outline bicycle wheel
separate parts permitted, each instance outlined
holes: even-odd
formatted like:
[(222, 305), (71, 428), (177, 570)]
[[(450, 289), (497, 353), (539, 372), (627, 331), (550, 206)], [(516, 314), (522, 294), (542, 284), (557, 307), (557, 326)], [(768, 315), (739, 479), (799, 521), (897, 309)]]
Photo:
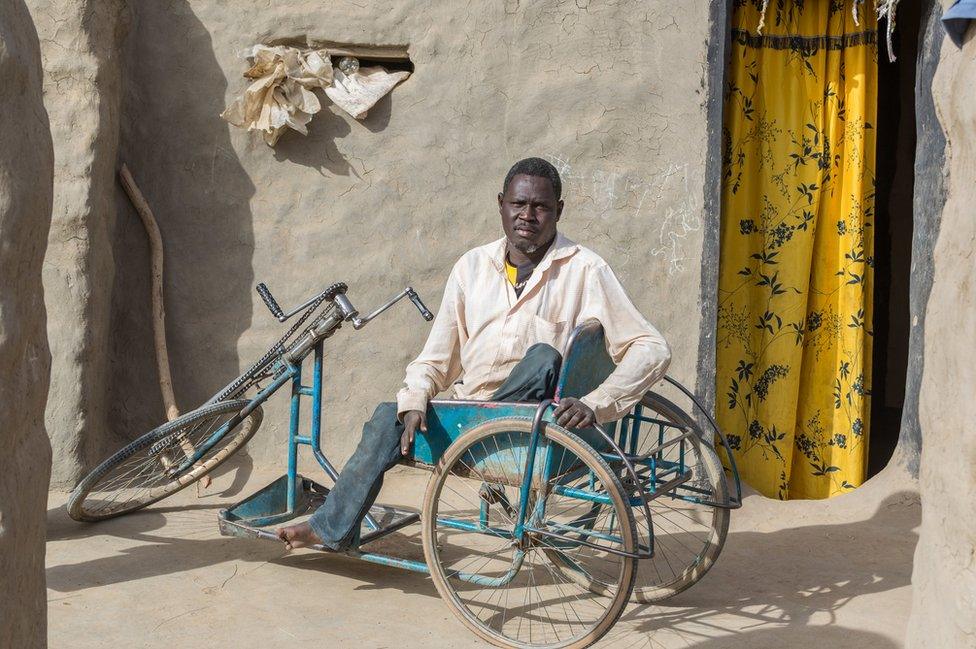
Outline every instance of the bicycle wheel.
[(70, 496), (67, 506), (70, 517), (79, 521), (99, 521), (135, 511), (173, 494), (196, 481), (218, 466), (246, 443), (259, 428), (263, 415), (262, 409), (258, 407), (232, 429), (226, 430), (215, 444), (187, 470), (176, 472), (177, 467), (199, 446), (223, 427), (247, 405), (246, 399), (211, 404), (185, 414), (136, 439), (103, 462), (79, 483)]
[[(643, 422), (635, 439), (628, 450), (635, 455), (644, 454), (656, 447), (665, 447), (654, 455), (658, 466), (679, 465), (683, 467), (687, 480), (649, 502), (652, 522), (654, 557), (640, 560), (632, 600), (643, 603), (661, 602), (685, 590), (701, 579), (712, 566), (723, 548), (729, 525), (729, 509), (714, 504), (728, 502), (728, 488), (721, 463), (713, 448), (702, 440), (699, 427), (691, 417), (672, 402), (653, 392), (648, 392), (640, 403), (642, 416), (665, 424)], [(573, 569), (554, 556), (554, 563), (572, 579), (596, 592), (603, 592), (612, 586)], [(637, 524), (640, 546), (648, 546), (647, 525)], [(667, 444), (683, 433), (679, 426), (695, 432), (680, 442)], [(669, 474), (659, 482), (666, 482), (675, 475)], [(622, 463), (610, 463), (621, 471)]]
[[(579, 437), (554, 424), (543, 424), (526, 509), (526, 537), (516, 542), (513, 534), (521, 506), (520, 494), (532, 423), (526, 418), (506, 418), (485, 422), (456, 439), (439, 461), (428, 484), (423, 512), (423, 549), (439, 595), (470, 630), (491, 643), (506, 647), (580, 648), (593, 644), (612, 627), (627, 604), (636, 574), (636, 559), (617, 552), (635, 553), (635, 522), (619, 481), (601, 457)], [(605, 593), (593, 593), (554, 568), (546, 553), (555, 553), (582, 572), (596, 575), (609, 586)], [(597, 517), (591, 499), (605, 502)]]

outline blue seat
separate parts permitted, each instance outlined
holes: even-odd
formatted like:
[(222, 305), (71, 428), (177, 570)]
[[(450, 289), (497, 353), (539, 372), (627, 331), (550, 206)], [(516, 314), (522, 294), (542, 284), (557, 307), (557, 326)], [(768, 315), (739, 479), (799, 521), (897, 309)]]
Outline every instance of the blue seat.
[[(479, 401), (436, 399), (429, 403), (426, 433), (418, 431), (414, 444), (413, 458), (404, 463), (419, 466), (429, 466), (435, 464), (453, 441), (472, 428), (492, 419), (507, 417), (533, 418), (539, 403)], [(572, 332), (563, 353), (563, 360), (556, 391), (557, 398), (570, 397), (579, 398), (590, 392), (602, 383), (615, 367), (606, 350), (602, 326), (595, 318), (578, 325)]]
[(556, 400), (565, 397), (580, 398), (591, 392), (604, 382), (614, 369), (615, 365), (607, 352), (602, 324), (597, 319), (589, 319), (576, 327), (571, 334), (563, 354), (563, 361), (556, 391)]

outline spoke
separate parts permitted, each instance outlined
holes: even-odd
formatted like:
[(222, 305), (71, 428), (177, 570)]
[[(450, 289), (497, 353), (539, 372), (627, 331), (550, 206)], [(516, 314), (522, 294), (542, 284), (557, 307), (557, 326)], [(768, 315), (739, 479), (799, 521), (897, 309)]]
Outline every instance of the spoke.
[[(560, 643), (583, 636), (606, 616), (609, 596), (619, 592), (624, 560), (601, 549), (530, 534), (520, 570), (497, 587), (457, 580), (460, 573), (502, 578), (516, 565), (517, 552), (512, 540), (499, 532), (514, 529), (516, 520), (523, 510), (532, 526), (558, 523), (579, 529), (566, 532), (585, 540), (591, 533), (602, 534), (605, 539), (626, 537), (621, 525), (630, 518), (614, 515), (614, 507), (553, 493), (553, 487), (558, 484), (590, 490), (587, 473), (566, 479), (587, 466), (582, 457), (548, 437), (542, 438), (530, 477), (532, 483), (526, 503), (521, 501), (520, 490), (524, 480), (528, 449), (528, 434), (510, 431), (486, 435), (457, 453), (452, 465), (443, 470), (432, 514), (436, 517), (479, 520), (484, 505), (486, 530), (452, 529), (433, 521), (438, 559), (460, 602), (470, 616), (492, 632), (519, 644)], [(571, 566), (607, 583), (600, 595), (567, 578)], [(512, 593), (522, 589), (521, 607), (511, 608)], [(595, 484), (595, 493), (610, 493), (600, 480)], [(571, 562), (564, 567), (561, 555)], [(544, 479), (548, 461), (549, 479)]]
[[(648, 504), (652, 513), (655, 554), (649, 561), (643, 559), (639, 565), (638, 588), (651, 590), (686, 583), (682, 580), (692, 578), (689, 572), (708, 552), (715, 541), (718, 508), (679, 498), (684, 488), (679, 486), (668, 494), (664, 494)], [(658, 460), (678, 465), (691, 476), (687, 485), (717, 494), (720, 487), (716, 486), (714, 475), (703, 454), (709, 452), (696, 438), (692, 437), (664, 449), (656, 455)], [(675, 426), (664, 427), (663, 441), (668, 442), (683, 433), (676, 426), (689, 426), (688, 422), (660, 412), (652, 413), (656, 408), (645, 405), (645, 415), (669, 421)], [(638, 433), (637, 454), (645, 453), (659, 444), (657, 426), (641, 426)], [(640, 467), (641, 478), (645, 486), (650, 479), (650, 467)]]
[(225, 457), (228, 447), (247, 433), (246, 427), (250, 425), (249, 417), (244, 419), (241, 426), (226, 431), (200, 459), (188, 470), (176, 476), (170, 474), (161, 458), (172, 457), (177, 466), (204, 441), (208, 439), (237, 415), (237, 411), (225, 409), (187, 421), (181, 426), (152, 442), (152, 438), (140, 440), (140, 448), (111, 468), (91, 487), (82, 503), (82, 510), (93, 516), (105, 516), (120, 513), (137, 508), (182, 487), (200, 477), (216, 461)]

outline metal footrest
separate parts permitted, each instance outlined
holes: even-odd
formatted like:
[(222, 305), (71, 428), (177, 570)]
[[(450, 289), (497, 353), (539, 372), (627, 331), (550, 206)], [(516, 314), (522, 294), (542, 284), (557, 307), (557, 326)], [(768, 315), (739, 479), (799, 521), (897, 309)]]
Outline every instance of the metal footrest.
[[(294, 508), (288, 509), (288, 476), (284, 475), (245, 499), (218, 512), (219, 530), (222, 535), (246, 538), (259, 538), (280, 541), (273, 531), (265, 528), (283, 523), (304, 515), (313, 513), (324, 501), (330, 490), (310, 479), (297, 475), (295, 481)], [(360, 545), (373, 541), (420, 520), (418, 512), (375, 503), (370, 509), (370, 513), (380, 526), (375, 530), (364, 524), (361, 534)], [(314, 550), (332, 551), (323, 545), (313, 545)]]

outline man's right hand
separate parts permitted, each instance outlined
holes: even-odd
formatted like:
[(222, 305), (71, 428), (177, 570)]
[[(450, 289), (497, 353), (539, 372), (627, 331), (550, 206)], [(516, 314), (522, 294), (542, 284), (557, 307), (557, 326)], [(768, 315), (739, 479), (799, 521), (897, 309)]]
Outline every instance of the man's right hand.
[(418, 428), (424, 432), (427, 432), (426, 413), (418, 410), (410, 410), (405, 413), (403, 418), (404, 430), (401, 437), (401, 454), (404, 456), (408, 455)]

